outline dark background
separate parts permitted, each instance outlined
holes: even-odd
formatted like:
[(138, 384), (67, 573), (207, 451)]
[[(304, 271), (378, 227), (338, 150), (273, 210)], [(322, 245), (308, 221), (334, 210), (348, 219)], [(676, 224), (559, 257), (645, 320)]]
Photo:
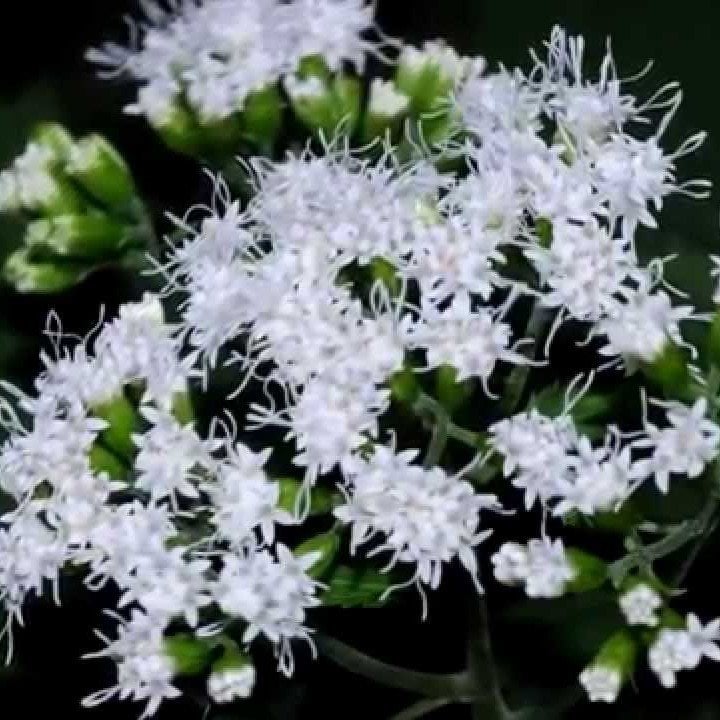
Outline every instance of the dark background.
[[(599, 61), (609, 34), (621, 74), (632, 75), (652, 57), (657, 64), (638, 92), (645, 92), (672, 79), (681, 81), (686, 99), (668, 138), (672, 145), (698, 129), (709, 130), (709, 139), (697, 157), (682, 161), (679, 176), (720, 179), (720, 114), (718, 106), (720, 55), (720, 5), (711, 0), (678, 2), (603, 0), (540, 0), (513, 2), (498, 0), (379, 0), (379, 22), (386, 32), (414, 41), (442, 36), (462, 52), (484, 54), (491, 63), (526, 64), (529, 45), (540, 46), (555, 22), (586, 36), (591, 61)], [(97, 80), (82, 58), (85, 47), (122, 36), (121, 15), (136, 8), (132, 0), (68, 0), (64, 2), (3, 2), (0, 11), (3, 36), (0, 46), (0, 166), (22, 149), (29, 126), (40, 120), (60, 120), (76, 135), (95, 130), (108, 136), (126, 157), (156, 218), (159, 233), (167, 228), (162, 211), (180, 212), (203, 193), (203, 176), (195, 163), (165, 150), (142, 119), (126, 117), (120, 111), (134, 89)], [(89, 629), (101, 622), (97, 602), (69, 583), (65, 593), (66, 610), (58, 611), (38, 602), (27, 611), (28, 631), (17, 631), (18, 661), (0, 676), (0, 713), (10, 718), (15, 707), (27, 717), (134, 718), (140, 713), (135, 706), (112, 704), (94, 711), (79, 710), (78, 698), (110, 681), (101, 662), (77, 660), (80, 652), (98, 647)], [(596, 608), (576, 607), (571, 600), (545, 604), (546, 623), (539, 629), (523, 621), (523, 611), (506, 612), (503, 592), (491, 596), (495, 638), (503, 671), (524, 696), (546, 701), (571, 682), (612, 620), (612, 605), (600, 596)], [(423, 669), (454, 671), (462, 663), (464, 598), (468, 590), (461, 578), (450, 577), (431, 606), (431, 622), (419, 625), (419, 603), (382, 611), (367, 610), (328, 616), (325, 622), (338, 627), (338, 634), (387, 659)], [(0, 375), (26, 385), (35, 373), (39, 332), (50, 306), (57, 307), (68, 329), (82, 331), (94, 325), (100, 304), (112, 306), (138, 292), (135, 282), (103, 271), (69, 294), (52, 298), (25, 297), (0, 289)], [(386, 718), (403, 706), (404, 698), (349, 678), (323, 662), (312, 665), (301, 660), (297, 678), (291, 683), (262, 679), (260, 693), (270, 704), (261, 710), (238, 709), (212, 717), (291, 720), (328, 716), (346, 718)], [(662, 229), (643, 240), (654, 255), (681, 250), (683, 258), (669, 269), (669, 275), (703, 307), (709, 300), (706, 253), (720, 249), (717, 194), (707, 203), (671, 198), (661, 220)], [(711, 667), (683, 678), (677, 693), (664, 693), (642, 676), (637, 680), (647, 691), (636, 698), (631, 691), (619, 707), (592, 709), (583, 704), (568, 712), (566, 717), (720, 719), (720, 704), (716, 701), (720, 667)], [(704, 551), (690, 579), (692, 605), (708, 616), (720, 615), (720, 588), (716, 588), (718, 548), (716, 543)], [(202, 709), (189, 701), (166, 706), (159, 717), (201, 719)], [(12, 249), (15, 239), (0, 222), (0, 255)], [(453, 709), (432, 717), (465, 719), (468, 711)]]

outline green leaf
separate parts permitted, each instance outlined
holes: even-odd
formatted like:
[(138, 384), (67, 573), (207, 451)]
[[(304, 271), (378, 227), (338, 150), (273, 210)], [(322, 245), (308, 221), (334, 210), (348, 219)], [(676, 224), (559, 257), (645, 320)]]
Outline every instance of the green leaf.
[(384, 595), (395, 581), (391, 575), (379, 572), (377, 569), (368, 567), (351, 567), (340, 564), (324, 581), (328, 589), (320, 596), (324, 606), (337, 606), (346, 608), (357, 607), (380, 607), (387, 603), (387, 599)]

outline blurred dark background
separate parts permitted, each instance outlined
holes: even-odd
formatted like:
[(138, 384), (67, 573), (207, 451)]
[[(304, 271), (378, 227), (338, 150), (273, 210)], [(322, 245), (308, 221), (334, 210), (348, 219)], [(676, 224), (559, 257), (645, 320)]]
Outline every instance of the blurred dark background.
[[(709, 0), (662, 2), (622, 0), (536, 0), (530, 3), (489, 0), (378, 0), (379, 22), (386, 32), (414, 42), (441, 36), (462, 52), (484, 54), (491, 63), (526, 64), (528, 46), (539, 46), (555, 22), (587, 37), (590, 68), (597, 65), (609, 34), (621, 74), (633, 75), (651, 58), (656, 61), (652, 72), (639, 87), (642, 94), (672, 79), (681, 81), (686, 99), (668, 137), (672, 145), (700, 128), (709, 131), (709, 140), (697, 156), (681, 161), (680, 177), (707, 177), (720, 183), (720, 106), (718, 102), (720, 58), (720, 4)], [(163, 211), (181, 212), (202, 193), (202, 175), (196, 164), (165, 149), (142, 119), (122, 115), (121, 110), (134, 88), (97, 79), (82, 58), (85, 48), (111, 38), (123, 38), (122, 14), (136, 11), (135, 0), (74, 0), (43, 2), (6, 0), (0, 10), (4, 31), (0, 49), (0, 167), (23, 148), (28, 129), (39, 120), (59, 120), (76, 135), (95, 130), (108, 136), (128, 160), (161, 233), (166, 228)], [(79, 651), (97, 648), (90, 628), (101, 620), (97, 603), (69, 583), (65, 596), (70, 612), (58, 611), (38, 602), (27, 611), (28, 630), (17, 632), (18, 659), (8, 671), (0, 671), (0, 714), (9, 717), (17, 711), (28, 717), (136, 718), (140, 711), (136, 706), (112, 704), (93, 711), (80, 710), (77, 698), (111, 680), (101, 663), (78, 660)], [(546, 703), (546, 696), (569, 684), (613, 619), (612, 603), (601, 597), (591, 611), (563, 601), (547, 604), (547, 622), (538, 629), (520, 612), (505, 613), (503, 592), (491, 599), (499, 658), (514, 658), (504, 670), (525, 695)], [(328, 616), (326, 620), (338, 633), (387, 659), (426, 669), (455, 670), (462, 661), (462, 596), (467, 594), (462, 579), (451, 577), (431, 607), (431, 616), (444, 621), (419, 625), (420, 606)], [(21, 296), (0, 288), (0, 376), (27, 385), (35, 373), (40, 330), (50, 306), (57, 308), (69, 330), (84, 331), (95, 323), (101, 303), (111, 307), (138, 292), (137, 284), (112, 272), (102, 272), (72, 292), (54, 298)], [(260, 710), (244, 709), (211, 716), (215, 720), (288, 720), (327, 716), (386, 719), (403, 706), (403, 698), (351, 679), (324, 663), (299, 663), (303, 668), (292, 683), (263, 679), (261, 693), (270, 703)], [(683, 258), (669, 269), (669, 278), (690, 292), (699, 306), (708, 305), (707, 253), (720, 249), (717, 190), (708, 203), (669, 198), (660, 229), (643, 240), (658, 255), (681, 250)], [(718, 666), (684, 677), (679, 691), (668, 695), (657, 689), (634, 698), (632, 691), (619, 707), (590, 709), (584, 704), (568, 712), (566, 717), (649, 718), (719, 720)], [(691, 603), (706, 616), (720, 615), (720, 589), (716, 588), (718, 544), (704, 551), (689, 583), (700, 588)], [(189, 701), (165, 707), (159, 717), (202, 719), (203, 709)], [(13, 239), (0, 224), (0, 255), (12, 250)], [(432, 717), (468, 718), (466, 710), (451, 709)], [(640, 676), (639, 683), (651, 689), (656, 684)]]

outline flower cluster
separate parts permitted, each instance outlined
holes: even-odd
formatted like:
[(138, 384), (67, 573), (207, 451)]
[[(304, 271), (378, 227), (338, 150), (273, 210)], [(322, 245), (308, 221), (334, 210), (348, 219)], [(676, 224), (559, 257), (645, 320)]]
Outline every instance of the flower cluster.
[(128, 48), (112, 42), (88, 53), (88, 59), (110, 74), (128, 74), (140, 84), (137, 99), (125, 111), (148, 116), (153, 122), (162, 125), (174, 114), (184, 98), (205, 122), (221, 120), (243, 109), (247, 97), (274, 84), (286, 74), (294, 72), (303, 58), (319, 55), (333, 69), (338, 69), (345, 60), (362, 70), (366, 52), (374, 47), (363, 35), (373, 24), (373, 8), (363, 0), (295, 0), (291, 2), (243, 0), (180, 0), (167, 11), (161, 2), (143, 2), (145, 18), (133, 25), (132, 43)]
[[(201, 438), (186, 417), (186, 393), (193, 358), (180, 355), (181, 339), (165, 321), (158, 298), (147, 296), (142, 302), (123, 306), (117, 319), (107, 322), (97, 335), (67, 350), (60, 333), (50, 330), (57, 356), (44, 356), (45, 368), (31, 397), (16, 392), (18, 403), (3, 404), (3, 419), (10, 432), (0, 454), (0, 485), (13, 504), (0, 523), (0, 595), (9, 616), (5, 632), (12, 633), (11, 622), (22, 620), (22, 605), (28, 596), (39, 595), (48, 580), (57, 591), (59, 572), (68, 565), (84, 570), (87, 587), (95, 591), (109, 584), (118, 590), (118, 609), (132, 608), (130, 620), (119, 619), (118, 637), (93, 656), (111, 658), (118, 664), (118, 685), (90, 696), (85, 704), (92, 705), (115, 695), (147, 702), (145, 715), (153, 715), (161, 700), (180, 694), (172, 682), (179, 669), (164, 636), (171, 624), (183, 623), (190, 632), (218, 636), (225, 617), (245, 623), (244, 647), (263, 634), (276, 648), (281, 668), (289, 673), (292, 662), (290, 639), (310, 639), (304, 625), (306, 609), (317, 604), (316, 584), (305, 572), (318, 558), (312, 553), (295, 558), (283, 544), (273, 545), (275, 523), (293, 524), (294, 516), (278, 507), (280, 487), (263, 472), (269, 454), (256, 454), (230, 436)], [(243, 677), (211, 676), (213, 695), (219, 699), (248, 694), (254, 676), (249, 659)], [(193, 521), (193, 534), (189, 535), (188, 517)]]
[[(566, 525), (588, 526), (630, 504), (639, 488), (667, 494), (677, 479), (716, 475), (720, 450), (716, 372), (690, 367), (680, 322), (701, 318), (663, 281), (663, 258), (641, 264), (635, 245), (638, 228), (654, 229), (664, 199), (673, 192), (703, 198), (707, 184), (677, 179), (676, 162), (702, 144), (701, 132), (667, 153), (661, 145), (681, 98), (674, 82), (643, 101), (629, 94), (608, 51), (595, 81), (583, 75), (583, 41), (557, 28), (528, 71), (489, 68), (483, 58), (462, 58), (441, 43), (402, 49), (393, 81), (372, 79), (365, 131), (382, 139), (356, 150), (341, 129), (275, 161), (260, 156), (240, 161), (250, 198), (242, 205), (218, 177), (212, 204), (188, 211), (157, 267), (178, 324), (169, 326), (156, 296), (128, 306), (84, 341), (70, 348), (55, 325), (49, 329), (54, 348), (31, 396), (12, 390), (0, 413), (9, 435), (0, 453), (0, 486), (14, 507), (0, 519), (0, 595), (11, 622), (22, 619), (22, 601), (52, 585), (65, 565), (82, 568), (88, 588), (115, 587), (117, 636), (95, 655), (117, 662), (118, 683), (87, 698), (89, 706), (116, 696), (146, 702), (145, 716), (179, 693), (177, 677), (203, 673), (215, 703), (250, 696), (256, 673), (249, 653), (262, 637), (273, 646), (281, 672), (293, 672), (293, 640), (312, 643), (307, 612), (334, 595), (328, 572), (342, 543), (362, 571), (379, 555), (387, 584), (367, 602), (381, 604), (397, 588), (437, 589), (449, 564), (459, 564), (481, 594), (479, 547), (495, 529), (485, 514), (521, 511), (541, 532), (528, 541), (503, 541), (491, 558), (495, 579), (534, 598), (553, 598), (613, 583), (625, 625), (607, 640), (579, 678), (592, 701), (613, 702), (633, 671), (638, 648), (649, 644), (648, 662), (664, 686), (705, 657), (720, 661), (718, 620), (703, 627), (693, 614), (682, 628), (667, 604), (674, 594), (656, 578), (652, 562), (711, 530), (720, 499), (709, 497), (707, 513), (678, 527), (651, 527), (665, 536), (654, 546), (640, 547), (647, 524), (627, 526), (626, 555), (613, 563), (570, 546), (561, 533)], [(107, 47), (91, 57), (142, 82), (132, 109), (160, 123), (184, 104), (209, 123), (238, 113), (252, 95), (281, 79), (298, 112), (344, 87), (329, 78), (346, 61), (362, 71), (373, 10), (363, 0), (210, 0), (174, 3), (172, 13), (148, 2), (136, 48)], [(571, 383), (555, 412), (540, 409), (536, 396), (549, 390), (532, 369), (551, 364), (554, 338), (561, 325), (570, 325), (597, 354), (597, 366)], [(637, 418), (607, 423), (599, 411), (575, 417), (601, 372), (622, 383), (620, 372), (642, 371), (667, 398), (639, 397)], [(188, 402), (190, 385), (204, 391), (220, 371), (232, 379), (232, 400), (246, 400), (244, 417), (221, 416), (202, 433)], [(32, 147), (0, 184), (4, 196), (35, 202), (51, 166)], [(418, 109), (429, 112), (398, 148), (390, 141), (389, 124)], [(289, 499), (267, 465), (288, 454), (299, 475)], [(330, 530), (294, 545), (294, 534), (310, 515), (324, 515)], [(432, 431), (423, 457), (401, 419)], [(240, 423), (262, 443), (259, 451), (237, 441)], [(462, 404), (480, 427), (460, 427), (453, 412)], [(447, 452), (449, 440), (463, 445), (467, 458)]]

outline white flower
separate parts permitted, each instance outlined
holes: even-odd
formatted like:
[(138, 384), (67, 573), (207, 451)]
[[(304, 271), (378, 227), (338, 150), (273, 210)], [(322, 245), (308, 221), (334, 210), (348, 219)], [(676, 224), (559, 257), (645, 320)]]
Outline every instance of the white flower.
[(400, 116), (408, 110), (410, 104), (410, 100), (407, 95), (397, 90), (394, 83), (375, 78), (371, 84), (368, 108), (368, 112), (377, 116), (392, 118)]
[(539, 539), (533, 539), (525, 546), (514, 543), (505, 543), (492, 558), (495, 576), (498, 581), (507, 585), (523, 587), (528, 596), (534, 598), (551, 598), (561, 596), (565, 591), (567, 584), (576, 577), (577, 572), (568, 559), (561, 539), (550, 540), (547, 536)]
[(616, 669), (599, 665), (591, 665), (583, 670), (579, 677), (580, 682), (588, 695), (591, 702), (596, 702), (613, 703), (616, 701), (621, 689), (622, 683), (622, 677), (620, 672)]
[(639, 583), (619, 596), (619, 605), (628, 625), (634, 626), (639, 625), (653, 627), (657, 626), (660, 620), (656, 612), (663, 604), (662, 598), (656, 590), (644, 583)]
[(171, 415), (150, 407), (146, 407), (142, 409), (143, 416), (152, 424), (144, 434), (133, 434), (133, 440), (138, 449), (135, 465), (137, 474), (137, 486), (148, 493), (154, 502), (168, 498), (175, 504), (179, 496), (195, 499), (199, 497), (198, 484), (201, 480), (203, 471), (212, 472), (214, 465), (211, 455), (215, 445), (200, 439), (191, 426), (183, 426)]
[(291, 515), (277, 507), (280, 494), (279, 484), (270, 480), (263, 469), (270, 455), (270, 450), (256, 453), (239, 443), (227, 448), (227, 458), (218, 464), (215, 477), (202, 484), (202, 488), (210, 497), (213, 507), (211, 521), (222, 537), (233, 544), (241, 544), (253, 536), (253, 530), (258, 528), (260, 537), (264, 543), (273, 543), (276, 523), (289, 524), (295, 521)]
[(161, 3), (149, 2), (142, 4), (146, 17), (133, 28), (136, 41), (129, 49), (113, 43), (87, 53), (88, 60), (106, 69), (108, 74), (125, 73), (141, 83), (137, 102), (127, 107), (126, 111), (141, 113), (160, 123), (168, 118), (184, 93), (191, 106), (206, 120), (224, 118), (242, 109), (248, 95), (276, 82), (285, 74), (294, 72), (303, 57), (321, 55), (331, 69), (339, 69), (345, 59), (362, 69), (366, 51), (375, 51), (375, 44), (365, 39), (364, 33), (373, 23), (373, 8), (363, 0), (297, 0), (287, 3), (275, 0), (258, 3), (253, 0), (207, 0), (198, 3), (179, 3), (167, 12)]
[(30, 141), (21, 155), (15, 158), (11, 166), (0, 174), (0, 211), (13, 211), (23, 209), (34, 211), (52, 206), (59, 198), (62, 191), (52, 172), (58, 158), (50, 147)]
[(314, 552), (296, 558), (286, 546), (278, 544), (275, 550), (277, 558), (266, 550), (247, 550), (237, 553), (227, 553), (223, 555), (223, 566), (212, 593), (221, 609), (232, 617), (241, 617), (248, 624), (243, 636), (243, 642), (250, 644), (258, 634), (263, 634), (276, 646), (280, 669), (287, 675), (292, 673), (293, 663), (290, 642), (293, 638), (302, 638), (310, 642), (309, 632), (305, 626), (306, 610), (319, 604), (319, 600), (315, 595), (317, 584), (307, 575), (307, 571), (318, 559)]
[(512, 485), (525, 491), (525, 507), (529, 510), (539, 497), (544, 504), (557, 494), (563, 478), (572, 472), (573, 461), (570, 454), (578, 438), (570, 417), (546, 418), (534, 409), (527, 413), (522, 413), (497, 422), (489, 428), (491, 445), (504, 457), (503, 470), (506, 477), (513, 476)]
[(417, 75), (429, 69), (433, 70), (439, 74), (441, 80), (452, 88), (459, 84), (474, 64), (480, 69), (484, 66), (483, 58), (471, 58), (460, 56), (455, 49), (448, 45), (441, 39), (424, 42), (421, 48), (410, 45), (404, 45), (398, 61), (401, 71), (405, 71), (413, 75)]
[(594, 450), (586, 437), (580, 437), (576, 447), (577, 455), (570, 460), (570, 471), (559, 478), (555, 495), (558, 502), (554, 509), (555, 515), (562, 515), (576, 510), (586, 515), (592, 515), (598, 512), (615, 512), (637, 486), (642, 477), (638, 464), (632, 462), (631, 448), (627, 447), (620, 450), (605, 446)]
[(528, 557), (528, 573), (525, 583), (525, 591), (530, 598), (547, 598), (558, 597), (565, 592), (566, 585), (574, 579), (577, 572), (568, 559), (561, 539), (550, 540), (549, 538), (532, 539), (527, 545)]
[(661, 290), (650, 291), (642, 285), (635, 291), (624, 291), (625, 300), (618, 302), (596, 326), (596, 335), (607, 335), (607, 344), (599, 350), (601, 355), (630, 357), (650, 363), (657, 358), (671, 341), (680, 345), (684, 344), (679, 327), (681, 321), (692, 317), (693, 310), (692, 306), (673, 306), (668, 294)]
[(412, 346), (426, 349), (428, 369), (450, 364), (456, 369), (458, 381), (473, 377), (479, 378), (486, 388), (498, 362), (502, 361), (514, 364), (524, 364), (528, 360), (514, 349), (517, 345), (512, 343), (510, 326), (493, 316), (492, 312), (482, 307), (472, 309), (471, 298), (466, 294), (457, 294), (448, 308), (441, 312), (432, 304), (424, 305), (420, 322), (413, 329), (410, 336)]
[(650, 647), (648, 654), (648, 659), (650, 667), (657, 676), (663, 686), (667, 688), (675, 687), (676, 682), (675, 674), (686, 668), (686, 658), (690, 647), (687, 632), (683, 630), (663, 628)]
[(255, 685), (256, 673), (254, 666), (249, 663), (238, 667), (230, 667), (214, 671), (209, 675), (207, 684), (209, 697), (217, 704), (226, 704), (231, 703), (237, 699), (249, 698)]
[(448, 475), (439, 467), (427, 469), (411, 463), (418, 451), (408, 450), (397, 453), (391, 448), (378, 445), (366, 461), (358, 457), (346, 465), (346, 504), (333, 511), (341, 521), (352, 525), (351, 551), (379, 535), (381, 543), (372, 553), (386, 552), (391, 554), (390, 566), (400, 563), (415, 564), (414, 581), (437, 588), (440, 582), (442, 566), (457, 557), (473, 579), (480, 592), (474, 548), (491, 533), (480, 529), (480, 510), (499, 508), (495, 496), (475, 494), (469, 483)]
[(699, 476), (707, 465), (717, 456), (720, 449), (720, 427), (706, 417), (707, 409), (707, 400), (699, 397), (690, 408), (678, 402), (669, 402), (651, 401), (656, 405), (663, 407), (669, 426), (660, 428), (649, 422), (645, 424), (645, 436), (633, 441), (636, 447), (650, 450), (651, 456), (641, 462), (647, 476), (652, 475), (661, 492), (667, 493), (669, 488), (669, 478), (671, 474), (685, 475), (691, 478)]
[(686, 618), (686, 628), (662, 628), (650, 647), (648, 657), (650, 666), (664, 687), (674, 687), (676, 682), (675, 676), (679, 671), (696, 668), (704, 656), (720, 663), (720, 617), (703, 626), (697, 616), (691, 613)]
[(494, 575), (497, 581), (503, 584), (511, 586), (523, 586), (529, 574), (529, 555), (527, 549), (524, 545), (512, 542), (508, 542), (503, 544), (498, 551), (492, 555), (491, 559)]
[(575, 319), (597, 321), (616, 305), (616, 298), (627, 278), (638, 274), (633, 252), (628, 241), (623, 238), (614, 238), (593, 219), (582, 225), (561, 221), (553, 223), (552, 243), (547, 250), (537, 247), (528, 248), (525, 253), (532, 261), (540, 276), (541, 282), (549, 287), (549, 291), (542, 296), (541, 302), (549, 307), (564, 307)]
[(109, 688), (92, 694), (83, 700), (83, 707), (94, 707), (116, 696), (121, 700), (146, 701), (146, 707), (140, 718), (150, 717), (156, 713), (163, 700), (179, 697), (181, 693), (172, 683), (174, 672), (174, 666), (171, 658), (165, 653), (163, 645), (163, 626), (156, 624), (153, 619), (139, 611), (133, 611), (131, 619), (119, 625), (117, 640), (107, 642), (107, 647), (85, 657), (106, 657), (114, 660), (117, 666), (117, 684)]

